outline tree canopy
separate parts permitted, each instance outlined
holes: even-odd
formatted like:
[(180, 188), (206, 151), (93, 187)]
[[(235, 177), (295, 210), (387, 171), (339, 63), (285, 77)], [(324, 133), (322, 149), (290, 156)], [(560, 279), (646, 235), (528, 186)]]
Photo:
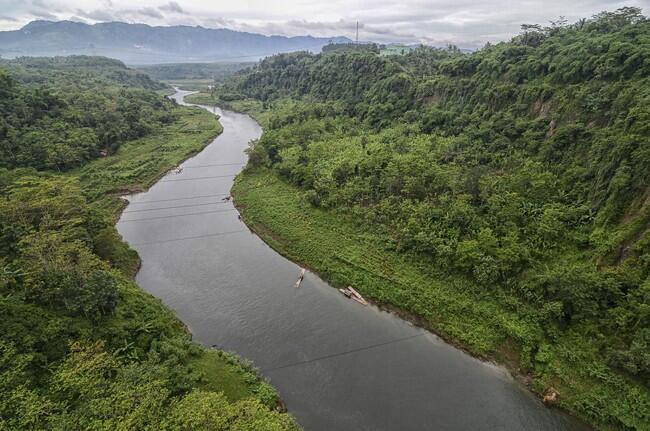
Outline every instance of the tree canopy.
[(37, 169), (66, 170), (77, 167), (90, 160), (114, 153), (123, 142), (143, 136), (175, 119), (171, 111), (173, 103), (148, 90), (161, 88), (160, 84), (156, 83), (145, 75), (136, 73), (115, 60), (89, 57), (51, 58), (20, 58), (16, 60), (0, 62), (0, 161), (0, 168), (33, 167)]

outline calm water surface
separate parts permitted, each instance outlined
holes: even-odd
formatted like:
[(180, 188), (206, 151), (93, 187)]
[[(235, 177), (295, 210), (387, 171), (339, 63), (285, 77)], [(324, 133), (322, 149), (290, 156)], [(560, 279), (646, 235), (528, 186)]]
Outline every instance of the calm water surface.
[[(221, 199), (229, 193), (234, 177), (246, 162), (245, 149), (249, 141), (260, 136), (261, 127), (249, 116), (209, 107), (220, 116), (225, 131), (199, 154), (182, 164), (182, 172), (168, 174), (146, 192), (132, 196), (118, 224), (119, 231), (141, 256), (143, 265), (136, 278), (139, 285), (171, 307), (192, 331), (194, 339), (208, 346), (215, 345), (252, 360), (279, 391), (290, 412), (307, 431), (358, 430), (418, 431), (423, 430), (583, 430), (582, 426), (558, 411), (547, 409), (500, 368), (473, 358), (429, 333), (373, 306), (364, 307), (346, 298), (313, 274), (308, 272), (300, 289), (293, 288), (300, 268), (275, 252), (241, 223), (232, 204)], [(173, 96), (179, 103), (188, 92), (180, 91)]]

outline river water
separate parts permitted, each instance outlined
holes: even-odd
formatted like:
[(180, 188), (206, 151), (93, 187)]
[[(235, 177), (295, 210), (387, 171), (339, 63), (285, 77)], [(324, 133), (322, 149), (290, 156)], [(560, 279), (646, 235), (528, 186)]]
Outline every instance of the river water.
[[(232, 203), (221, 200), (228, 194), (234, 178), (246, 162), (245, 149), (249, 141), (260, 136), (261, 127), (249, 116), (215, 108), (207, 108), (221, 116), (224, 132), (200, 153), (182, 164), (182, 172), (168, 174), (146, 192), (133, 195), (117, 226), (120, 233), (141, 256), (142, 266), (137, 276), (138, 285), (170, 306), (190, 329), (196, 341), (234, 352), (253, 361), (278, 390), (288, 409), (306, 431), (361, 430), (419, 431), (430, 430), (581, 430), (585, 428), (557, 410), (547, 408), (499, 367), (475, 359), (431, 334), (373, 306), (363, 306), (345, 297), (308, 271), (300, 289), (294, 287), (300, 268), (276, 253), (241, 222)], [(180, 103), (188, 92), (178, 91), (173, 97)]]

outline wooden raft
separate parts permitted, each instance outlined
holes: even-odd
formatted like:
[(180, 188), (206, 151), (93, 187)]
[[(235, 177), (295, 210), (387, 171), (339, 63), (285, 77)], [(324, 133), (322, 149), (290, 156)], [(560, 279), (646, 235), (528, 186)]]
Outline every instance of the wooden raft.
[(368, 303), (355, 289), (350, 286), (346, 287), (348, 288), (343, 289), (339, 289), (340, 292), (347, 297), (356, 301), (363, 305), (367, 305)]
[(299, 277), (294, 286), (295, 288), (299, 288), (304, 278), (305, 272), (306, 272), (305, 268), (301, 268), (301, 271)]

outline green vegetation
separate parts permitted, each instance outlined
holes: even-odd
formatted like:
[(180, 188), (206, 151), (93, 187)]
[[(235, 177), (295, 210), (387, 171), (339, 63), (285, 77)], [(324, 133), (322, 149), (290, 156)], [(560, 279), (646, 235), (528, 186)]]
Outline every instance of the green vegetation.
[[(233, 100), (228, 102), (220, 100), (218, 105), (234, 111), (246, 113), (252, 117), (264, 127), (268, 125), (272, 117), (275, 113), (275, 111), (272, 107), (258, 100), (252, 99), (245, 99), (241, 100)], [(288, 107), (292, 105), (292, 102), (288, 100), (284, 100), (282, 103), (284, 107)]]
[(0, 60), (0, 67), (9, 71), (12, 77), (24, 84), (39, 86), (40, 89), (58, 88), (92, 89), (99, 85), (113, 84), (120, 87), (133, 89), (138, 88), (152, 90), (166, 89), (166, 85), (151, 79), (148, 75), (126, 67), (121, 61), (109, 58), (78, 55), (79, 56), (55, 57), (21, 57), (10, 60)]
[[(117, 220), (125, 202), (118, 197), (125, 194), (144, 191), (179, 162), (198, 152), (218, 134), (222, 131), (221, 125), (215, 120), (215, 116), (202, 109), (175, 108), (179, 113), (177, 120), (150, 136), (128, 142), (114, 155), (96, 160), (80, 168), (70, 172), (71, 176), (79, 179), (85, 197), (98, 208), (107, 212), (108, 220), (112, 222)], [(98, 255), (126, 274), (135, 275), (139, 265), (137, 254), (122, 242), (112, 224), (102, 231), (102, 244), (95, 250)]]
[(115, 203), (114, 194), (124, 194), (145, 190), (164, 174), (183, 160), (198, 152), (218, 134), (222, 132), (222, 127), (216, 120), (214, 115), (202, 109), (195, 108), (191, 109), (177, 107), (173, 109), (178, 113), (176, 121), (158, 130), (155, 134), (125, 143), (118, 152), (109, 157), (104, 157), (71, 172), (80, 178), (88, 197), (93, 200), (102, 199), (107, 202)]
[(558, 390), (559, 404), (604, 429), (646, 430), (650, 421), (650, 183), (650, 23), (636, 8), (625, 8), (571, 24), (557, 22), (548, 27), (528, 26), (510, 42), (487, 46), (469, 55), (454, 49), (419, 48), (402, 56), (381, 57), (371, 50), (335, 50), (318, 55), (303, 53), (273, 56), (217, 90), (225, 103), (255, 99), (269, 112), (263, 137), (249, 149), (250, 165), (233, 189), (245, 217), (272, 245), (292, 258), (308, 264), (336, 285), (351, 284), (378, 303), (407, 312), (437, 332), (479, 355), (495, 357), (529, 377), (535, 391)]
[[(233, 355), (205, 349), (193, 342), (180, 321), (161, 303), (141, 290), (131, 279), (137, 265), (137, 254), (123, 243), (112, 224), (122, 206), (118, 196), (123, 192), (142, 189), (184, 158), (197, 151), (222, 130), (212, 114), (196, 109), (179, 107), (134, 82), (116, 82), (102, 65), (105, 59), (82, 58), (89, 69), (81, 68), (77, 77), (74, 67), (56, 66), (64, 60), (41, 61), (44, 67), (33, 72), (41, 76), (52, 75), (47, 84), (23, 84), (14, 66), (0, 73), (2, 124), (3, 151), (0, 155), (0, 386), (0, 429), (241, 430), (287, 430), (297, 428), (289, 416), (279, 412), (276, 392)], [(62, 144), (53, 125), (64, 129), (84, 131), (85, 139), (65, 141), (55, 164), (47, 164), (50, 148)], [(40, 137), (29, 142), (49, 151), (34, 151), (15, 158), (17, 139), (22, 145), (26, 129)], [(79, 147), (94, 139), (100, 136), (111, 151), (105, 155), (90, 151), (78, 158)], [(127, 135), (134, 123), (147, 125), (136, 136)], [(120, 133), (105, 135), (106, 127), (115, 127)], [(80, 110), (77, 105), (86, 101), (93, 109)], [(86, 91), (93, 87), (96, 97)], [(94, 84), (88, 87), (87, 75)]]
[[(201, 92), (185, 96), (184, 102), (210, 106), (217, 105), (222, 108), (234, 111), (248, 114), (265, 127), (269, 122), (275, 111), (269, 108), (271, 106), (256, 99), (242, 99), (226, 101), (220, 98), (218, 92), (212, 93)], [(283, 108), (290, 106), (292, 102), (289, 100), (284, 100), (282, 103)]]
[(89, 57), (20, 59), (15, 61), (0, 63), (8, 66), (8, 70), (0, 72), (0, 167), (12, 168), (21, 167), (33, 167), (37, 169), (64, 170), (79, 166), (101, 155), (105, 156), (114, 153), (123, 142), (148, 135), (154, 130), (174, 120), (173, 103), (148, 90), (161, 88), (145, 75), (134, 73), (116, 61), (100, 58), (95, 66)]
[(211, 79), (179, 79), (173, 80), (164, 81), (168, 84), (179, 89), (189, 91), (199, 91), (204, 92), (210, 94), (210, 89), (215, 82)]
[[(201, 91), (209, 94), (212, 87), (220, 84), (236, 73), (255, 64), (246, 62), (234, 63), (228, 63), (221, 62), (217, 63), (180, 63), (136, 66), (139, 70), (145, 73), (154, 79), (159, 80), (183, 90), (194, 91)], [(212, 103), (204, 101), (191, 103), (198, 103), (205, 104)]]
[(407, 54), (415, 48), (411, 46), (401, 45), (389, 45), (381, 48), (380, 55), (384, 56), (397, 55), (403, 55)]
[(218, 99), (208, 90), (204, 90), (206, 91), (201, 91), (197, 93), (191, 94), (184, 97), (184, 102), (191, 103), (195, 104), (212, 106), (218, 104)]
[(236, 62), (232, 63), (218, 62), (216, 63), (179, 63), (150, 65), (136, 66), (137, 69), (145, 73), (155, 80), (164, 81), (187, 80), (208, 80), (219, 83), (223, 82), (228, 78), (237, 72), (253, 65), (255, 63), (247, 62)]

